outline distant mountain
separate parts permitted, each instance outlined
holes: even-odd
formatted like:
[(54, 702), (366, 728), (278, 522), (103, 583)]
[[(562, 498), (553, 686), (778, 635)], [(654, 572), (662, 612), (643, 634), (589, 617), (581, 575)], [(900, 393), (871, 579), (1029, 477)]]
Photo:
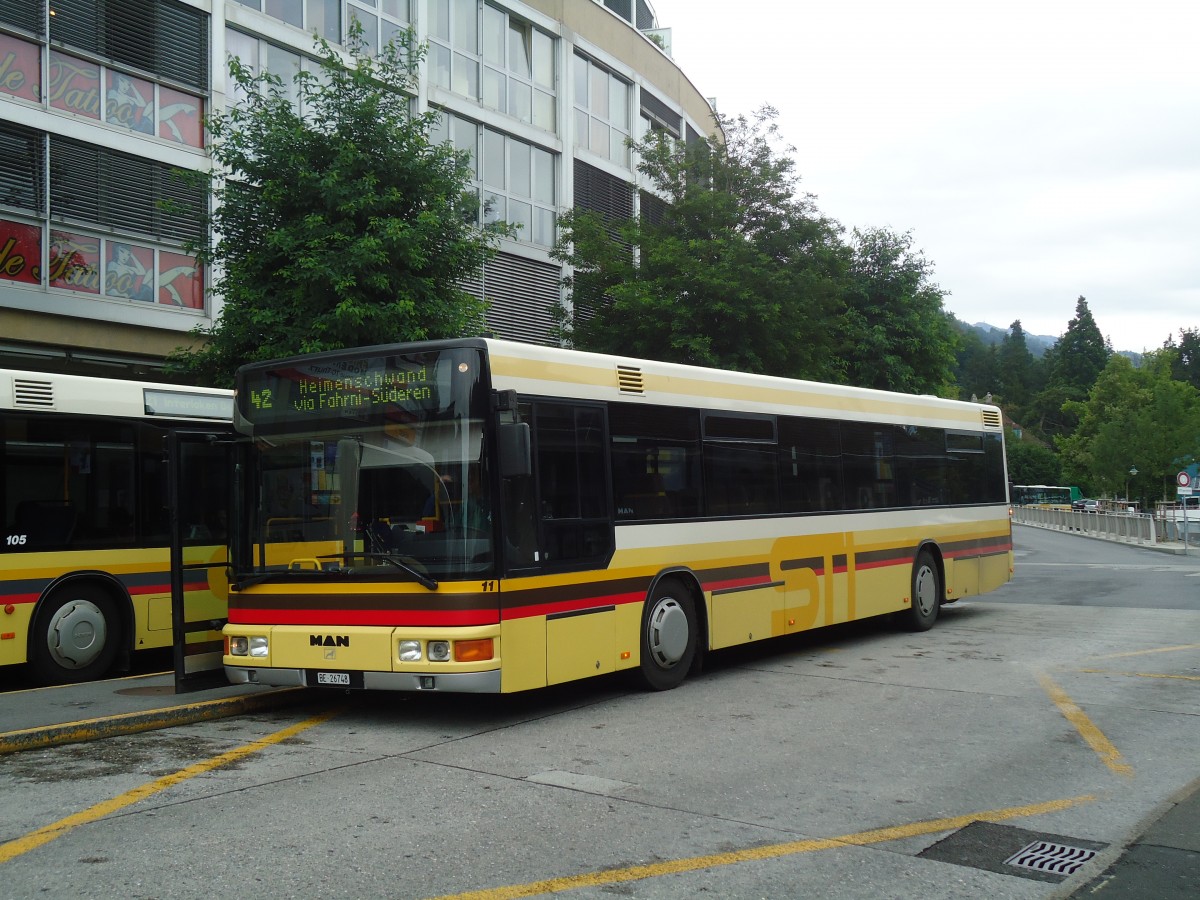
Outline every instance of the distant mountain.
[[(1008, 333), (1008, 329), (999, 327), (986, 323), (976, 323), (969, 325), (960, 321), (963, 328), (977, 334), (985, 345), (999, 345)], [(1034, 335), (1026, 332), (1025, 337), (1027, 347), (1032, 355), (1036, 358), (1040, 358), (1058, 342), (1059, 336)], [(1142, 354), (1131, 351), (1115, 351), (1121, 355), (1128, 357), (1136, 366), (1141, 364)]]
[[(981, 339), (985, 345), (999, 345), (1008, 333), (1008, 329), (999, 327), (985, 323), (976, 323), (969, 325), (964, 324), (965, 328), (975, 332)], [(1026, 331), (1025, 338), (1027, 347), (1035, 358), (1041, 358), (1058, 340), (1058, 336), (1046, 336), (1032, 335)]]

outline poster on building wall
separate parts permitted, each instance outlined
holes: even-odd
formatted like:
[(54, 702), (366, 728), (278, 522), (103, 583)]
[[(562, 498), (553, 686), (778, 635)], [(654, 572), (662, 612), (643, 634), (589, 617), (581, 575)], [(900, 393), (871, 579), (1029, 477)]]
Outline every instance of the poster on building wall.
[(158, 297), (159, 304), (196, 309), (203, 309), (203, 281), (201, 272), (193, 257), (160, 250), (159, 284)]
[(11, 36), (0, 33), (0, 90), (11, 96), (36, 102), (40, 100), (40, 48), (36, 45), (23, 41)]
[(0, 220), (0, 278), (11, 281), (30, 284), (41, 284), (40, 264), (42, 230), (40, 226), (5, 220)]
[(106, 241), (105, 292), (107, 296), (148, 302), (153, 300), (153, 249), (146, 247), (141, 247), (123, 242)]
[(105, 109), (105, 118), (108, 123), (146, 134), (154, 134), (154, 86), (151, 82), (108, 69)]
[(100, 239), (92, 236), (78, 235), (52, 230), (49, 251), (49, 286), (98, 295), (100, 288)]
[(203, 105), (200, 98), (161, 85), (159, 91), (161, 106), (159, 116), (158, 136), (193, 147), (203, 147), (202, 121)]
[(50, 54), (47, 96), (51, 107), (96, 119), (100, 119), (100, 66), (51, 49)]

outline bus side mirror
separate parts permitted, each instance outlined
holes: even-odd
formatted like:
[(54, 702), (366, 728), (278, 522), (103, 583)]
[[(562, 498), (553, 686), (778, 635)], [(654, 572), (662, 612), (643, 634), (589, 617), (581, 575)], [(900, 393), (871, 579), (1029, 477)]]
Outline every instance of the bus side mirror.
[(524, 422), (501, 422), (498, 428), (499, 467), (501, 477), (509, 478), (532, 474), (529, 424)]

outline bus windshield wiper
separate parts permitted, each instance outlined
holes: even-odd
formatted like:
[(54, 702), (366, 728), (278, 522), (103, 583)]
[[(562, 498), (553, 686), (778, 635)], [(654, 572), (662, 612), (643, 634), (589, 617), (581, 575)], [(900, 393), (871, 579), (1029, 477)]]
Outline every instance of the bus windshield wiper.
[[(401, 558), (389, 553), (373, 552), (348, 552), (344, 553), (322, 555), (319, 559), (341, 559), (345, 560), (360, 559), (381, 559), (410, 575), (416, 581), (424, 587), (430, 590), (436, 590), (439, 585), (437, 581), (404, 562)], [(348, 574), (353, 570), (342, 570)]]

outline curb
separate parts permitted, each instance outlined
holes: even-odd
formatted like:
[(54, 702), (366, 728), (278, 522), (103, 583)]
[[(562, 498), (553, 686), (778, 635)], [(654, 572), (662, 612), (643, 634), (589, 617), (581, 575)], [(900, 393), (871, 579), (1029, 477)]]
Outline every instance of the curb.
[(1064, 900), (1098, 892), (1104, 888), (1112, 872), (1120, 863), (1124, 856), (1146, 836), (1156, 823), (1181, 804), (1200, 801), (1200, 777), (1175, 792), (1142, 817), (1127, 833), (1123, 839), (1114, 842), (1106, 849), (1090, 860), (1048, 896), (1046, 900)]
[(143, 732), (179, 725), (212, 720), (296, 704), (312, 696), (306, 688), (286, 688), (257, 694), (211, 700), (143, 712), (121, 714), (56, 725), (0, 733), (0, 755)]

